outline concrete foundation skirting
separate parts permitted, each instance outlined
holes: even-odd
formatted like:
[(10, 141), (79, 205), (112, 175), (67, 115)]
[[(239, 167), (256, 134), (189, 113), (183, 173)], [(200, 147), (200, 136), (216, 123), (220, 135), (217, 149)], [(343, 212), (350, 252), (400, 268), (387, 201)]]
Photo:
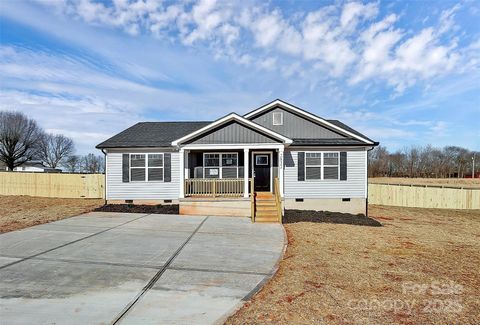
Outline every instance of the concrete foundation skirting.
[(297, 202), (296, 199), (286, 198), (284, 204), (285, 209), (311, 210), (322, 211), (327, 211), (344, 213), (359, 214), (366, 214), (366, 199), (362, 198), (351, 198), (350, 201), (342, 201), (342, 198), (326, 199), (313, 199), (307, 198), (303, 199), (303, 202)]
[(221, 216), (250, 217), (251, 213), (251, 204), (250, 199), (185, 199), (179, 201), (179, 211), (181, 215), (198, 215)]
[(145, 205), (157, 205), (161, 204), (165, 205), (172, 204), (177, 204), (180, 202), (177, 200), (167, 200), (172, 202), (165, 202), (166, 200), (161, 200), (141, 199), (134, 199), (133, 202), (127, 203), (126, 202), (126, 200), (107, 200), (107, 204), (128, 204)]

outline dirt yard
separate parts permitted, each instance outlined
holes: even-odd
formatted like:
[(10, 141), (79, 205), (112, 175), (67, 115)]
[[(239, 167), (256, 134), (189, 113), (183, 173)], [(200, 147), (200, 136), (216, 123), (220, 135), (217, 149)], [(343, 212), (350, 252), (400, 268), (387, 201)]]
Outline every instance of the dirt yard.
[(369, 178), (369, 183), (378, 183), (382, 184), (386, 183), (393, 184), (431, 185), (444, 186), (461, 187), (465, 187), (480, 188), (480, 179), (450, 178), (437, 178), (439, 179), (431, 178), (411, 178), (389, 177), (376, 177), (374, 178)]
[(71, 199), (47, 198), (24, 196), (0, 196), (0, 233), (6, 232), (62, 219), (90, 211), (100, 206), (105, 202), (101, 199)]
[(382, 223), (383, 227), (305, 222), (296, 222), (285, 224), (289, 242), (287, 250), (278, 272), (273, 278), (258, 294), (233, 316), (227, 320), (227, 324), (451, 324), (475, 324), (480, 320), (480, 210), (460, 211), (378, 206), (370, 206), (370, 216)]

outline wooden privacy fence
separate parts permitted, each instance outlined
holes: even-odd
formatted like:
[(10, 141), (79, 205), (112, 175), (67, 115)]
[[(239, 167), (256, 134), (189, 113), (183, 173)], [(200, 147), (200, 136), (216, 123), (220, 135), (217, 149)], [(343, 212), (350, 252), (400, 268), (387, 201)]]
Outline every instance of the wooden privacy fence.
[(480, 189), (470, 188), (458, 188), (437, 186), (419, 185), (387, 184), (368, 184), (368, 199), (370, 204), (375, 204), (397, 206), (427, 208), (462, 209), (480, 209)]
[(0, 172), (0, 195), (23, 195), (45, 197), (70, 198), (104, 198), (104, 188), (105, 176), (102, 174), (76, 174), (17, 172)]

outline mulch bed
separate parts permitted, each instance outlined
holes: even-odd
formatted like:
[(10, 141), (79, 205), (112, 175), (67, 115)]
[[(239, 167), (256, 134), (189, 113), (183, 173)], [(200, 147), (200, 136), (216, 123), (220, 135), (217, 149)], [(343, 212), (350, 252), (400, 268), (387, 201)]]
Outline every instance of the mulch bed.
[(94, 211), (105, 212), (109, 212), (132, 213), (139, 213), (160, 214), (179, 214), (179, 204), (165, 205), (145, 205), (123, 204), (107, 204), (95, 209)]
[(376, 220), (368, 217), (362, 214), (355, 215), (346, 213), (332, 212), (324, 211), (302, 210), (293, 210), (286, 210), (283, 219), (283, 223), (309, 222), (322, 223), (347, 224), (364, 226), (368, 226), (379, 227), (383, 225)]

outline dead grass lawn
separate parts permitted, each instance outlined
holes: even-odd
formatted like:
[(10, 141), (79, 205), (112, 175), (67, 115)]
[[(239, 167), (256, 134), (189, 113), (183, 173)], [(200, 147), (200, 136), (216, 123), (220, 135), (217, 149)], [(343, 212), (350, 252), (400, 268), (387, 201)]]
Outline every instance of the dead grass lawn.
[(101, 199), (72, 199), (50, 198), (23, 196), (0, 196), (0, 233), (6, 232), (62, 219), (90, 211), (97, 207), (103, 205), (104, 201)]
[(286, 224), (289, 244), (278, 272), (269, 283), (240, 310), (227, 320), (227, 324), (437, 324), (478, 324), (480, 317), (480, 210), (461, 211), (378, 206), (370, 206), (370, 216), (381, 222), (384, 226), (378, 227), (302, 222)]
[(369, 177), (369, 183), (385, 183), (396, 184), (429, 185), (444, 186), (461, 187), (465, 187), (480, 188), (480, 179), (450, 178), (412, 178), (390, 177), (374, 177), (376, 178)]

